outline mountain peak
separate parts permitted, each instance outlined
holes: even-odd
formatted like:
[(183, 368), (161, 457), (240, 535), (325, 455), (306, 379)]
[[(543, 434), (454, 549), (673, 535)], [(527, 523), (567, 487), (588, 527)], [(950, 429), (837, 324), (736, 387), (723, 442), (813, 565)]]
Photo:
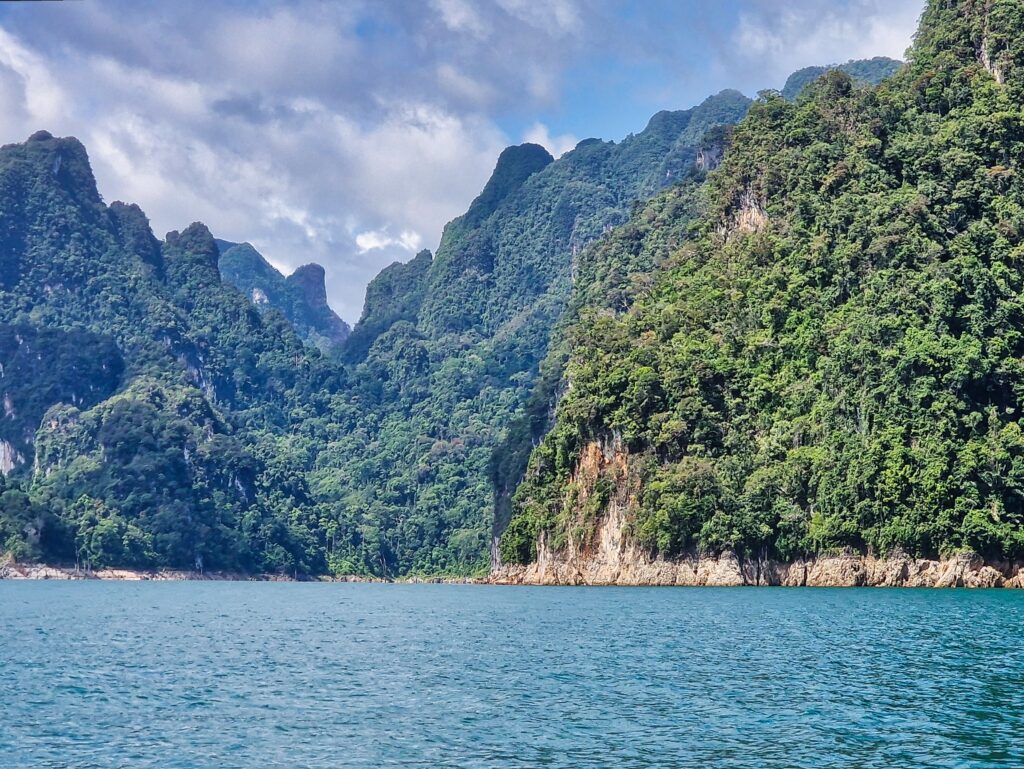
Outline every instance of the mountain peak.
[(837, 70), (844, 72), (857, 84), (876, 85), (890, 77), (903, 67), (903, 62), (885, 57), (875, 57), (870, 59), (848, 61), (844, 64), (806, 67), (791, 74), (787, 80), (781, 93), (786, 100), (794, 101), (808, 85), (830, 71)]
[(145, 263), (154, 268), (159, 273), (163, 270), (163, 265), (159, 242), (153, 235), (148, 218), (138, 205), (115, 201), (109, 207), (109, 212), (112, 220), (127, 248)]
[(325, 269), (317, 263), (311, 263), (298, 267), (286, 280), (300, 289), (307, 303), (313, 307), (319, 308), (328, 306), (325, 282)]
[(56, 184), (73, 200), (92, 209), (97, 213), (102, 204), (85, 146), (76, 137), (54, 137), (48, 130), (35, 131), (24, 143), (4, 145), (0, 150), (5, 156), (18, 157), (23, 164), (22, 169), (29, 175), (48, 185)]
[(219, 250), (210, 230), (202, 222), (194, 222), (181, 232), (173, 231), (167, 234), (165, 240), (168, 245), (196, 260), (205, 267), (211, 267), (219, 274)]
[(201, 222), (193, 222), (176, 237), (176, 245), (193, 254), (214, 255), (219, 255), (219, 250), (210, 231), (206, 225)]
[(673, 111), (663, 110), (654, 114), (649, 120), (645, 128), (644, 133), (652, 132), (674, 137), (687, 127), (693, 112), (689, 110), (679, 110)]
[(465, 221), (472, 226), (488, 217), (506, 197), (521, 186), (530, 176), (544, 168), (554, 160), (553, 156), (542, 146), (532, 143), (525, 143), (520, 145), (507, 147), (499, 156), (494, 170), (483, 190), (471, 205), (465, 216)]

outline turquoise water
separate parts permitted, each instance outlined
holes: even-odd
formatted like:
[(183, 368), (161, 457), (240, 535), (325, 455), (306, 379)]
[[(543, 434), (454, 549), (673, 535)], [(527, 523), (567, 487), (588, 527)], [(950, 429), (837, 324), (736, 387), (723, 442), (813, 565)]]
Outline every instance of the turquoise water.
[(468, 586), (214, 583), (0, 583), (0, 767), (215, 769), (381, 767), (1012, 767), (1024, 765), (1024, 591), (511, 588)]

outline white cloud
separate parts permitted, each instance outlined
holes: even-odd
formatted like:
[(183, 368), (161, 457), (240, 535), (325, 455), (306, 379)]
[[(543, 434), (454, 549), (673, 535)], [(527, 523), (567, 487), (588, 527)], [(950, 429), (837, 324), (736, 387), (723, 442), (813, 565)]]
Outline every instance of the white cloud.
[[(75, 11), (91, 26), (72, 55), (47, 54), (0, 28), (0, 143), (21, 141), (38, 128), (79, 137), (87, 147), (103, 197), (139, 203), (147, 213), (158, 236), (200, 219), (223, 239), (250, 241), (273, 263), (288, 271), (311, 260), (325, 264), (332, 305), (349, 321), (359, 317), (366, 283), (383, 267), (397, 259), (407, 259), (422, 247), (436, 248), (444, 224), (463, 212), (482, 187), (508, 138), (477, 109), (457, 111), (444, 103), (445, 93), (455, 91), (460, 104), (493, 102), (494, 90), (480, 71), (470, 78), (455, 63), (438, 63), (440, 85), (421, 87), (426, 81), (404, 83), (386, 68), (364, 72), (343, 70), (340, 82), (330, 64), (346, 61), (356, 43), (336, 26), (314, 24), (316, 11), (300, 19), (288, 9), (262, 16), (240, 17), (232, 13), (210, 19), (211, 38), (187, 27), (181, 40), (171, 31), (160, 41), (160, 51), (191, 51), (177, 68), (153, 59), (139, 62), (128, 48), (122, 50), (94, 37), (93, 27), (105, 33), (94, 6)], [(395, 92), (396, 83), (415, 98)], [(110, 23), (116, 28), (121, 20), (111, 14)]]
[(442, 89), (463, 101), (482, 107), (494, 102), (495, 98), (494, 90), (488, 85), (467, 75), (449, 63), (445, 63), (438, 66), (437, 71), (438, 82)]
[(445, 25), (451, 30), (457, 32), (465, 32), (482, 39), (488, 36), (490, 32), (490, 27), (481, 17), (475, 8), (466, 0), (431, 0), (431, 6), (437, 11)]
[(36, 54), (12, 35), (0, 28), (0, 113), (0, 126), (5, 136), (18, 136), (43, 125), (58, 125), (62, 116), (62, 108), (66, 101), (66, 95), (51, 72), (44, 58)]
[(924, 0), (849, 0), (837, 3), (823, 0), (792, 0), (782, 7), (773, 0), (758, 0), (740, 14), (731, 49), (736, 57), (750, 68), (781, 82), (792, 72), (805, 66), (841, 63), (847, 60), (883, 56), (902, 59), (915, 31)]
[(382, 249), (396, 246), (413, 253), (419, 250), (422, 244), (422, 238), (418, 233), (407, 231), (402, 232), (396, 237), (390, 235), (383, 230), (362, 232), (356, 235), (355, 240), (361, 254), (373, 250)]
[(497, 4), (511, 15), (537, 28), (558, 36), (569, 35), (579, 32), (582, 26), (580, 12), (574, 0), (547, 0), (540, 2), (533, 0), (497, 0)]
[(564, 134), (552, 136), (548, 127), (540, 122), (535, 122), (524, 134), (523, 141), (539, 144), (544, 147), (556, 158), (574, 148), (579, 141), (577, 137), (571, 134)]

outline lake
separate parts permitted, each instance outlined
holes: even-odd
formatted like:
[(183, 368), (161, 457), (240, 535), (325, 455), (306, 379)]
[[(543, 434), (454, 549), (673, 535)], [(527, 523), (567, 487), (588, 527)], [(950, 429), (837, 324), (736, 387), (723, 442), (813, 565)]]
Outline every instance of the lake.
[(144, 767), (182, 769), (382, 767), (975, 767), (989, 769), (1024, 765), (1024, 592), (857, 589), (509, 588), (483, 586), (241, 583), (0, 582), (0, 766), (21, 769)]

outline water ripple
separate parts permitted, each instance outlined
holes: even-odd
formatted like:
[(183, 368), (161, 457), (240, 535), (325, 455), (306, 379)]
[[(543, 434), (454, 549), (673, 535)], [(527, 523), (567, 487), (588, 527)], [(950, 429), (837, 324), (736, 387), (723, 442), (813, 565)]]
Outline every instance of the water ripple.
[(1024, 763), (1024, 591), (497, 588), (481, 587), (215, 583), (0, 583), (0, 765), (27, 769), (208, 769), (376, 767), (765, 767), (771, 769), (930, 767), (1009, 769)]

